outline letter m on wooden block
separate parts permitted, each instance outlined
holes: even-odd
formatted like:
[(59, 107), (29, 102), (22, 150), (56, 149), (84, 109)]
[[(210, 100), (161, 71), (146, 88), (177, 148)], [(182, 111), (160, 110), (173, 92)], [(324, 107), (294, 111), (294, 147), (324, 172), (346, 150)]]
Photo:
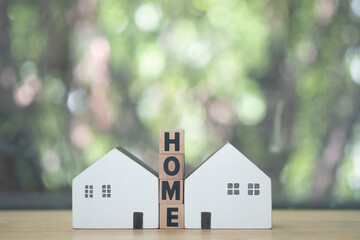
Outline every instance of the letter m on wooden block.
[(160, 130), (160, 136), (159, 153), (162, 154), (184, 154), (184, 130)]
[(160, 204), (165, 203), (178, 204), (182, 204), (183, 202), (183, 180), (160, 180)]

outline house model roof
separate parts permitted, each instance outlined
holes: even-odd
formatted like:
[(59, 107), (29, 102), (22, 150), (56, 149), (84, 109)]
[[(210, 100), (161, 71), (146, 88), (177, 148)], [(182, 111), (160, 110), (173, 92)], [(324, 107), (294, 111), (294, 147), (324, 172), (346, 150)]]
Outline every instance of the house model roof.
[(141, 160), (123, 148), (121, 147), (119, 147), (115, 148), (124, 154), (132, 160), (150, 172), (157, 177), (158, 177), (158, 173), (154, 170)]
[(263, 171), (259, 168), (251, 161), (245, 156), (237, 149), (231, 144), (228, 142), (226, 143), (216, 151), (213, 153), (206, 159), (197, 167), (190, 173), (188, 174), (187, 175), (185, 178), (186, 179), (192, 175), (194, 173), (200, 168), (208, 162), (214, 155), (219, 153), (221, 151), (228, 150), (236, 152), (241, 158), (246, 160), (250, 162), (253, 165), (262, 173), (267, 176)]
[[(109, 161), (122, 161), (127, 160), (125, 159), (131, 160), (139, 165), (153, 175), (158, 178), (158, 173), (150, 167), (144, 162), (123, 148), (121, 147), (116, 147), (110, 151), (102, 157), (96, 161), (80, 173), (74, 178), (74, 179), (78, 178), (84, 174), (90, 169), (97, 166), (103, 165), (104, 161), (108, 162)], [(113, 159), (108, 157), (109, 155), (114, 153), (114, 151), (117, 151), (127, 157), (123, 158), (113, 158)]]

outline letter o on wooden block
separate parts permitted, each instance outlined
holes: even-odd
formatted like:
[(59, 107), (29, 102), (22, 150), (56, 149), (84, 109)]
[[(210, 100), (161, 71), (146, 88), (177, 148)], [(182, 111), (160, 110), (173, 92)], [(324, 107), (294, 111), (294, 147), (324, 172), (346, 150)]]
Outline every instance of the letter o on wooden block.
[[(172, 156), (170, 156), (165, 159), (163, 167), (166, 174), (170, 176), (174, 176), (178, 173), (180, 169), (180, 165), (179, 161), (176, 157)], [(169, 168), (169, 164), (171, 161), (175, 163), (174, 164), (175, 166), (173, 171), (172, 172)]]
[(184, 155), (159, 155), (159, 178), (162, 179), (182, 180), (184, 177)]

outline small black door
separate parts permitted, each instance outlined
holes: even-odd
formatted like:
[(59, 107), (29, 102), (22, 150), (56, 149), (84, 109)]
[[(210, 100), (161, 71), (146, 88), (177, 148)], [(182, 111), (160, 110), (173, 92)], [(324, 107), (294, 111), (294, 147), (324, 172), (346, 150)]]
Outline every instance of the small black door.
[(143, 229), (143, 212), (134, 212), (133, 215), (133, 229)]
[(201, 229), (211, 229), (211, 212), (201, 212)]

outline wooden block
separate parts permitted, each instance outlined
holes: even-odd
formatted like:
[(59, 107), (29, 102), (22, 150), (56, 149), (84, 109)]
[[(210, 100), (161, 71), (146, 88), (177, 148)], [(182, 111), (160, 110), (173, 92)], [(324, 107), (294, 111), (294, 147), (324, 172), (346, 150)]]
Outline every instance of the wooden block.
[(183, 154), (185, 153), (184, 144), (184, 139), (185, 133), (184, 135), (184, 130), (173, 129), (171, 130), (160, 130), (159, 147), (159, 154)]
[(160, 204), (160, 228), (165, 229), (183, 229), (184, 227), (184, 204)]
[(159, 155), (159, 178), (162, 179), (167, 179), (182, 180), (184, 176), (184, 155), (182, 154), (180, 155)]
[(160, 179), (159, 198), (159, 203), (178, 204), (182, 204), (183, 202), (183, 196), (184, 192), (183, 185), (183, 180), (164, 180)]

